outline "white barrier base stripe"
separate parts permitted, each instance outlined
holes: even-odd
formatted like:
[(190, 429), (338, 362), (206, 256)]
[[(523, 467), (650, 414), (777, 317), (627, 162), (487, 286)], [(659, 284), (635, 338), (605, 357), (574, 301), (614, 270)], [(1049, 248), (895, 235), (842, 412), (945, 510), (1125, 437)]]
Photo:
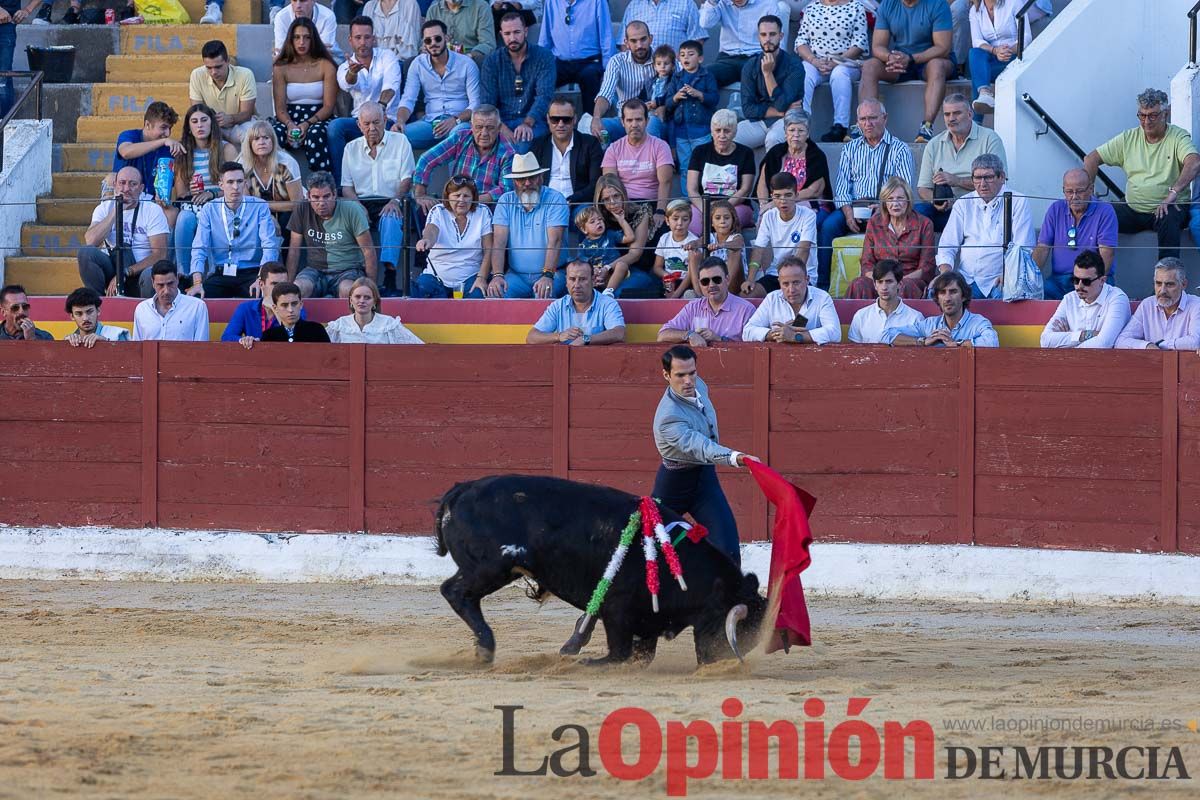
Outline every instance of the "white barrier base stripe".
[[(448, 578), (456, 569), (451, 557), (437, 557), (432, 536), (282, 534), (144, 529), (0, 527), (0, 579), (291, 582), (368, 582), (384, 584), (433, 584)], [(1141, 602), (1200, 604), (1200, 557), (1187, 555), (1002, 548), (961, 545), (899, 545), (819, 543), (812, 545), (813, 564), (802, 576), (806, 591), (815, 594), (848, 595), (876, 598), (1008, 602), (1068, 602), (1094, 604)], [(765, 586), (771, 551), (766, 543), (743, 544), (743, 569), (757, 573)]]

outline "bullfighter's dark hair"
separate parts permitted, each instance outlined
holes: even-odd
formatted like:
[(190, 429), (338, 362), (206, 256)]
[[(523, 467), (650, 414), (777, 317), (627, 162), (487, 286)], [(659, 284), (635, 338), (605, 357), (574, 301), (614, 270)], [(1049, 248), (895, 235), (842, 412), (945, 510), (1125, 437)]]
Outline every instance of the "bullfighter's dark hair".
[(696, 359), (696, 353), (692, 348), (684, 344), (678, 344), (673, 346), (663, 353), (662, 358), (662, 365), (664, 372), (670, 373), (672, 361), (677, 360), (683, 361)]

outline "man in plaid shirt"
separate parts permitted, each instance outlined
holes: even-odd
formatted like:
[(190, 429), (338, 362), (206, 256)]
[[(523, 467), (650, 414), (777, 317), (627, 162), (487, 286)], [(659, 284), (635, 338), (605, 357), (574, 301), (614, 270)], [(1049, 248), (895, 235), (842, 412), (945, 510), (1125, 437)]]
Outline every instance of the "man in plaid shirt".
[(473, 111), (469, 128), (462, 126), (422, 155), (417, 164), (413, 179), (412, 194), (423, 212), (427, 213), (439, 200), (425, 193), (433, 170), (441, 164), (447, 164), (451, 175), (463, 174), (472, 176), (479, 189), (481, 201), (493, 204), (506, 192), (513, 190), (512, 182), (501, 178), (510, 169), (514, 151), (510, 143), (499, 139), (500, 117), (497, 109), (490, 105), (481, 105)]

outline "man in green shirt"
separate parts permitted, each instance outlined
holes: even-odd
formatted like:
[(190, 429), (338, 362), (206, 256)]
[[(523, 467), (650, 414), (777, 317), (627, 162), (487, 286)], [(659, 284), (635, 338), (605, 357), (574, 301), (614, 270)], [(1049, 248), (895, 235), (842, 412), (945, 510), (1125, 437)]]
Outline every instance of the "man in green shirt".
[(1082, 165), (1094, 180), (1101, 164), (1119, 167), (1127, 174), (1126, 203), (1115, 204), (1120, 233), (1136, 233), (1146, 230), (1155, 230), (1159, 243), (1158, 258), (1179, 257), (1180, 232), (1188, 216), (1178, 202), (1180, 196), (1200, 171), (1200, 156), (1185, 129), (1169, 124), (1169, 98), (1162, 90), (1148, 89), (1137, 96), (1139, 127), (1122, 132), (1087, 155)]
[[(308, 182), (308, 200), (298, 202), (288, 224), (290, 241), (287, 259), (288, 274), (301, 289), (303, 297), (348, 297), (354, 281), (364, 276), (377, 281), (377, 259), (369, 228), (367, 211), (357, 201), (337, 199), (335, 182), (330, 172), (318, 171), (311, 175)], [(307, 267), (297, 273), (301, 250), (307, 255)]]
[(496, 35), (493, 15), (489, 3), (484, 0), (436, 0), (429, 7), (425, 16), (427, 20), (441, 20), (447, 27), (451, 50), (469, 55), (480, 67), (484, 60), (496, 47)]
[[(995, 154), (1006, 165), (1004, 146), (998, 135), (992, 130), (973, 122), (970, 103), (962, 93), (951, 93), (943, 100), (942, 111), (946, 129), (933, 137), (924, 149), (917, 185), (920, 201), (913, 210), (928, 217), (933, 221), (935, 231), (942, 232), (949, 218), (952, 201), (974, 190), (972, 164), (975, 158), (984, 154)], [(948, 192), (953, 193), (949, 198), (944, 195)]]

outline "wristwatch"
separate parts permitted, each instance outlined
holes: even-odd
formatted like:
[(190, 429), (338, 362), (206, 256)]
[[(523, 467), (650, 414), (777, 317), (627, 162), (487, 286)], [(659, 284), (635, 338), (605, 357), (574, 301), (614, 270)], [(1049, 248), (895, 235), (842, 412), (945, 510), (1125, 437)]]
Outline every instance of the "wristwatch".
[(590, 345), (591, 338), (590, 334), (585, 333), (582, 337), (583, 343), (585, 346)]
[(918, 346), (924, 347), (926, 343), (926, 338), (924, 337), (919, 337), (916, 341)]

